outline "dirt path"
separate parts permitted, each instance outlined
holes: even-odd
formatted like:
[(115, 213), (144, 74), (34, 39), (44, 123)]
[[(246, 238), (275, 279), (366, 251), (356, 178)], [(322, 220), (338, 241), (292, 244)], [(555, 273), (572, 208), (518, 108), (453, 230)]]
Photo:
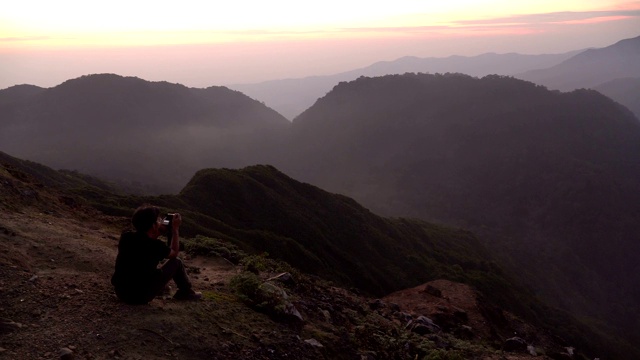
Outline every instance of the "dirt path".
[[(207, 258), (185, 259), (195, 287), (203, 292), (204, 300), (197, 303), (176, 302), (167, 298), (157, 298), (146, 306), (131, 306), (123, 304), (115, 298), (110, 282), (122, 219), (78, 220), (66, 214), (48, 214), (26, 211), (22, 213), (7, 214), (0, 222), (0, 358), (13, 359), (59, 359), (61, 348), (68, 348), (75, 354), (75, 358), (98, 359), (116, 358), (139, 359), (196, 358), (218, 349), (237, 346), (238, 342), (248, 340), (252, 334), (250, 324), (228, 323), (228, 311), (240, 313), (250, 311), (226, 291), (224, 285), (239, 269), (222, 259), (216, 260)], [(220, 303), (224, 303), (225, 314), (221, 314)], [(218, 358), (226, 358), (217, 351)], [(220, 319), (216, 323), (209, 319)]]
[[(110, 281), (116, 256), (119, 233), (128, 226), (129, 219), (107, 217), (89, 209), (81, 210), (60, 207), (45, 211), (40, 208), (2, 214), (0, 218), (0, 359), (62, 359), (60, 351), (68, 351), (77, 359), (246, 359), (352, 359), (378, 352), (381, 357), (415, 359), (418, 353), (426, 354), (418, 345), (435, 347), (439, 341), (451, 345), (453, 336), (445, 333), (422, 336), (405, 331), (406, 316), (400, 311), (429, 315), (446, 315), (464, 309), (478, 337), (487, 332), (479, 316), (475, 295), (464, 285), (435, 280), (432, 285), (441, 289), (442, 294), (434, 297), (421, 291), (424, 286), (400, 292), (385, 300), (400, 308), (397, 312), (389, 306), (376, 310), (371, 309), (372, 299), (364, 298), (311, 277), (296, 286), (295, 304), (305, 319), (303, 326), (278, 321), (242, 303), (228, 288), (229, 280), (241, 270), (222, 258), (183, 256), (195, 288), (203, 292), (203, 300), (196, 302), (178, 302), (168, 298), (156, 298), (149, 305), (131, 306), (120, 302), (115, 296)], [(485, 359), (520, 359), (533, 357), (504, 354), (496, 357), (492, 349), (481, 347), (475, 351)], [(311, 338), (332, 346), (322, 347), (309, 342)], [(397, 338), (403, 338), (404, 344), (396, 343)]]

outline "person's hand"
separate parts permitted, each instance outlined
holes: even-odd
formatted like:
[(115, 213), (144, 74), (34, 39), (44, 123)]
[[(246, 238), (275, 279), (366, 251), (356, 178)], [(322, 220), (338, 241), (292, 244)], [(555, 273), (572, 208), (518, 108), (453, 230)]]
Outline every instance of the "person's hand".
[(179, 228), (179, 227), (181, 224), (181, 215), (178, 213), (174, 213), (172, 221), (172, 228), (175, 229)]

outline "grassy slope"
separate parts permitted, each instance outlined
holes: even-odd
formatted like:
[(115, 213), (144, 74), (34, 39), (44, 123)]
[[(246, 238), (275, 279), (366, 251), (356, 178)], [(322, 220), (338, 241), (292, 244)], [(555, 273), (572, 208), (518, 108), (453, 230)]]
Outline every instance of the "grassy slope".
[[(610, 346), (589, 330), (574, 322), (570, 317), (540, 305), (531, 295), (511, 282), (489, 258), (488, 254), (478, 244), (472, 234), (408, 219), (389, 219), (378, 217), (348, 198), (325, 192), (312, 186), (295, 181), (270, 166), (256, 166), (240, 170), (202, 170), (178, 196), (136, 197), (117, 195), (98, 187), (86, 184), (67, 173), (56, 175), (56, 171), (13, 159), (16, 174), (21, 173), (58, 183), (80, 202), (96, 205), (107, 214), (126, 216), (142, 202), (150, 202), (184, 214), (186, 219), (183, 234), (187, 236), (204, 235), (233, 244), (250, 253), (268, 252), (271, 256), (285, 260), (300, 269), (373, 294), (382, 294), (419, 284), (432, 279), (446, 278), (471, 284), (482, 291), (490, 302), (515, 312), (535, 323), (545, 326), (562, 326), (571, 342), (588, 349), (589, 345), (581, 341), (588, 338), (596, 348), (605, 349)], [(63, 179), (71, 177), (68, 184)]]

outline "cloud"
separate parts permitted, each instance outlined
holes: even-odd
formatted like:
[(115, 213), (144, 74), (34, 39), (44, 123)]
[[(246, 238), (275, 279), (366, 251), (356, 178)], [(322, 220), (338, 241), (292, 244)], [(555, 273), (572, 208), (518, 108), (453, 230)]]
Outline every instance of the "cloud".
[(0, 38), (0, 42), (21, 42), (38, 41), (54, 39), (52, 37), (48, 36), (28, 36), (24, 37), (8, 37)]
[(553, 24), (582, 22), (600, 19), (608, 19), (615, 20), (623, 18), (640, 17), (640, 10), (635, 9), (633, 10), (599, 11), (575, 12), (560, 12), (529, 14), (517, 15), (506, 17), (478, 20), (464, 20), (456, 21), (453, 23), (464, 26), (496, 26), (512, 24), (527, 25)]
[(559, 12), (527, 14), (487, 19), (457, 20), (446, 25), (426, 26), (394, 27), (368, 27), (335, 29), (334, 33), (349, 33), (401, 35), (424, 34), (452, 35), (463, 34), (467, 36), (482, 36), (490, 34), (495, 35), (502, 34), (521, 35), (541, 32), (543, 27), (550, 25), (569, 25), (603, 23), (636, 18), (640, 18), (640, 1), (634, 8), (626, 10), (592, 11), (578, 12)]

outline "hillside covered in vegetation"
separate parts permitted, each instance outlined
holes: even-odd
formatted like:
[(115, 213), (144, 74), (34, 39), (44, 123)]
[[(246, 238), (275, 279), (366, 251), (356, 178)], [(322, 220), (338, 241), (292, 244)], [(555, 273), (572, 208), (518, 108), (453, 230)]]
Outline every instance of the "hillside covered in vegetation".
[(375, 78), (363, 78), (337, 86), (293, 122), (292, 154), (279, 167), (292, 176), (332, 191), (353, 197), (376, 213), (397, 216), (409, 216), (472, 230), (512, 273), (518, 276), (541, 297), (562, 308), (591, 319), (603, 326), (613, 326), (619, 335), (634, 340), (640, 317), (636, 304), (640, 298), (635, 288), (639, 280), (635, 255), (640, 249), (640, 122), (627, 109), (594, 91), (586, 90), (562, 93), (516, 79), (496, 76), (479, 79), (459, 74), (438, 75), (407, 74)]
[[(633, 355), (633, 350), (581, 324), (564, 313), (544, 305), (505, 274), (471, 233), (414, 220), (382, 218), (371, 213), (351, 199), (330, 193), (292, 179), (269, 166), (254, 166), (242, 170), (212, 169), (200, 171), (178, 196), (134, 197), (114, 194), (109, 185), (76, 173), (62, 172), (2, 155), (2, 210), (25, 214), (42, 211), (68, 221), (78, 216), (92, 222), (97, 219), (110, 222), (113, 234), (105, 237), (113, 239), (118, 227), (126, 227), (127, 220), (134, 208), (144, 202), (154, 203), (184, 215), (183, 235), (187, 249), (192, 255), (226, 259), (229, 263), (242, 265), (254, 272), (290, 271), (299, 279), (309, 276), (351, 289), (355, 293), (377, 297), (437, 280), (447, 280), (465, 284), (478, 293), (482, 316), (489, 327), (475, 330), (482, 338), (466, 340), (481, 347), (466, 350), (469, 356), (501, 348), (516, 328), (547, 347), (557, 349), (562, 345), (575, 346), (587, 353)], [(363, 324), (391, 339), (404, 336), (381, 322), (363, 319)], [(446, 316), (447, 311), (439, 316), (441, 326), (449, 331), (466, 331), (467, 322)], [(431, 301), (443, 301), (438, 291), (446, 293), (459, 287), (438, 281), (429, 299), (420, 300), (426, 306)], [(311, 296), (313, 280), (298, 280), (303, 288), (296, 287), (287, 290), (299, 296)], [(248, 274), (234, 281), (240, 292), (255, 281)], [(372, 302), (371, 308), (391, 320), (397, 311), (383, 305), (384, 311)], [(406, 293), (398, 294), (398, 301), (413, 309)], [(39, 249), (57, 248), (39, 238)], [(314, 294), (314, 300), (300, 300), (299, 307), (308, 306), (319, 296)], [(353, 304), (361, 303), (368, 307), (366, 298), (349, 300)], [(454, 345), (451, 354), (464, 354)], [(367, 318), (369, 310), (355, 310)], [(377, 348), (392, 351), (387, 346), (377, 343)], [(108, 284), (101, 284), (101, 291), (108, 292)], [(16, 224), (4, 227), (14, 233)], [(245, 293), (250, 304), (257, 299)], [(271, 259), (278, 259), (287, 263), (278, 265)], [(520, 328), (523, 320), (530, 329)], [(30, 226), (19, 226), (25, 233)], [(325, 295), (323, 302), (333, 302)], [(75, 220), (74, 227), (83, 227)], [(424, 297), (418, 292), (413, 297)]]

